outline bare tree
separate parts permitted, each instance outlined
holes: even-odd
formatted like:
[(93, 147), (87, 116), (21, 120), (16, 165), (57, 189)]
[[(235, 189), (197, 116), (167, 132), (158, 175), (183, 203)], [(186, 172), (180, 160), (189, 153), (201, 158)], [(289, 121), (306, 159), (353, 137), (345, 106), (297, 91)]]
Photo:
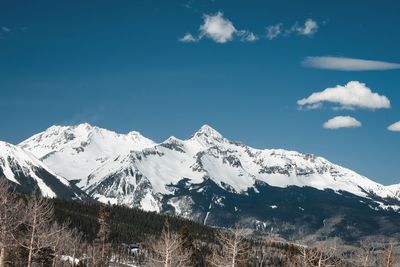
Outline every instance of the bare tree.
[(382, 262), (382, 267), (394, 267), (395, 265), (394, 253), (393, 248), (393, 244), (389, 244), (386, 249), (384, 253), (383, 264)]
[(298, 256), (293, 259), (291, 263), (292, 266), (307, 267), (328, 267), (339, 266), (341, 260), (339, 256), (338, 257), (337, 240), (335, 239), (331, 240), (328, 240), (317, 242), (311, 247), (304, 245), (297, 245)]
[(180, 267), (189, 266), (191, 261), (192, 251), (184, 248), (184, 240), (176, 233), (172, 233), (170, 230), (169, 224), (170, 223), (166, 222), (163, 230), (159, 239), (154, 241), (150, 245), (150, 249), (149, 262), (150, 266), (155, 267)]
[(360, 241), (359, 247), (353, 249), (353, 253), (351, 254), (351, 258), (348, 260), (357, 266), (364, 267), (373, 267), (378, 265), (377, 251), (380, 246), (377, 242), (371, 239), (365, 239)]
[(29, 199), (26, 208), (24, 223), (26, 227), (27, 231), (25, 240), (19, 244), (28, 251), (27, 267), (31, 267), (33, 262), (34, 257), (38, 255), (43, 249), (47, 249), (51, 246), (48, 242), (49, 237), (53, 234), (49, 231), (53, 218), (53, 205), (46, 199), (33, 194)]
[(75, 265), (77, 261), (82, 256), (80, 252), (81, 252), (83, 236), (81, 232), (74, 228), (75, 229), (73, 229), (69, 231), (69, 235), (66, 241), (68, 251), (69, 251), (68, 255), (71, 256), (72, 266), (76, 266)]
[(327, 240), (323, 242), (317, 243), (316, 246), (311, 249), (311, 260), (315, 265), (313, 266), (322, 267), (338, 266), (340, 262), (340, 258), (338, 256), (337, 242), (335, 238), (334, 240)]
[(95, 245), (93, 243), (88, 245), (86, 249), (86, 257), (83, 259), (81, 260), (85, 260), (87, 262), (87, 266), (92, 267), (96, 267), (101, 266), (102, 263), (101, 262), (99, 258), (100, 252), (99, 247)]
[(245, 262), (247, 257), (248, 249), (246, 242), (247, 231), (242, 229), (236, 228), (226, 232), (221, 232), (221, 231), (217, 233), (217, 239), (221, 246), (220, 250), (214, 250), (208, 261), (211, 266), (220, 267), (236, 267)]
[(70, 264), (74, 265), (76, 261), (76, 258), (79, 246), (81, 245), (81, 234), (75, 229), (70, 230), (66, 223), (61, 225), (55, 222), (50, 226), (49, 231), (49, 235), (47, 239), (48, 246), (49, 246), (54, 254), (52, 261), (52, 266), (54, 267), (58, 266), (62, 262), (63, 258), (68, 257)]
[(0, 177), (0, 267), (4, 267), (6, 263), (6, 258), (7, 250), (10, 249), (16, 245), (15, 238), (15, 234), (17, 230), (21, 223), (22, 213), (20, 202), (15, 195), (11, 190), (9, 184), (4, 177)]
[(302, 267), (308, 267), (311, 260), (311, 256), (309, 252), (309, 250), (311, 249), (304, 245), (297, 245), (297, 250), (298, 248), (299, 255), (293, 259), (290, 263), (291, 266)]

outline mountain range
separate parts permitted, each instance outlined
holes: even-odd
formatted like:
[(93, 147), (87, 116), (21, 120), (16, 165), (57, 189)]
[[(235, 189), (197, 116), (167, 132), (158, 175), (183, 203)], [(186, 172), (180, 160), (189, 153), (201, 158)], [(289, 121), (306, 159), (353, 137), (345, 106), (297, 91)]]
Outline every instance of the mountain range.
[(208, 125), (203, 126), (185, 141), (173, 136), (158, 144), (136, 132), (121, 134), (87, 124), (73, 126), (53, 126), (15, 146), (0, 142), (0, 174), (25, 190), (34, 184), (45, 196), (54, 197), (84, 199), (88, 197), (106, 203), (130, 206), (150, 211), (174, 214), (209, 225), (226, 227), (239, 224), (261, 231), (276, 232), (289, 236), (298, 234), (300, 227), (304, 233), (315, 233), (345, 236), (349, 239), (371, 234), (395, 234), (400, 232), (400, 185), (385, 186), (355, 172), (315, 155), (280, 149), (257, 149), (227, 139)]

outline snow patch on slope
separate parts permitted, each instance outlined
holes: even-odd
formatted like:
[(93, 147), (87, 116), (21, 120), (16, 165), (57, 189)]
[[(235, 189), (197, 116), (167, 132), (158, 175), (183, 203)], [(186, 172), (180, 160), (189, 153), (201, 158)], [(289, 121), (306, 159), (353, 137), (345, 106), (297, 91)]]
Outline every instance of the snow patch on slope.
[(387, 186), (387, 188), (393, 192), (399, 199), (400, 197), (400, 184), (395, 184), (393, 185)]
[(37, 175), (35, 171), (40, 169), (44, 170), (58, 179), (62, 183), (66, 186), (69, 186), (69, 182), (65, 178), (58, 176), (46, 166), (32, 155), (19, 147), (13, 145), (2, 141), (0, 141), (0, 167), (2, 171), (4, 176), (9, 180), (17, 184), (20, 184), (16, 177), (17, 173), (19, 176), (32, 177), (36, 182), (42, 195), (48, 197), (52, 198), (56, 197), (55, 192)]

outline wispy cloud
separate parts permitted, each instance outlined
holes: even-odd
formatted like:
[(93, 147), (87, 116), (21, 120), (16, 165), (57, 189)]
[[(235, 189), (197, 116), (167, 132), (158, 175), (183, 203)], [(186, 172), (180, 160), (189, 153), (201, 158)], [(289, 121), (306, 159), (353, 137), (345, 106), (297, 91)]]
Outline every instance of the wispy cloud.
[(24, 32), (29, 28), (25, 26), (20, 27), (16, 27), (0, 26), (0, 39), (4, 39), (7, 38), (7, 37), (20, 32)]
[(267, 32), (266, 37), (267, 39), (272, 40), (281, 36), (286, 37), (295, 34), (306, 36), (312, 36), (317, 32), (319, 27), (317, 22), (315, 20), (311, 19), (307, 19), (302, 25), (297, 22), (290, 27), (289, 28), (285, 28), (282, 23), (280, 23), (266, 27)]
[(307, 19), (304, 24), (305, 25), (296, 25), (292, 27), (292, 31), (294, 31), (301, 35), (307, 36), (311, 36), (315, 34), (316, 33), (318, 29), (318, 25), (317, 22), (311, 19)]
[(389, 131), (400, 132), (400, 121), (397, 122), (392, 124), (387, 128)]
[(390, 108), (390, 103), (389, 99), (385, 96), (375, 93), (363, 83), (356, 81), (349, 81), (345, 86), (337, 85), (336, 87), (328, 88), (320, 92), (315, 92), (306, 98), (301, 99), (297, 101), (298, 105), (307, 109), (312, 109), (315, 107), (320, 108), (324, 102), (336, 104), (335, 108), (344, 109), (354, 109), (359, 108), (370, 109), (374, 110), (375, 109)]
[(240, 38), (241, 41), (246, 42), (253, 42), (258, 40), (259, 39), (257, 35), (256, 35), (252, 32), (244, 30), (240, 30), (242, 31), (238, 31), (237, 34)]
[(330, 119), (323, 124), (323, 127), (327, 129), (333, 129), (348, 128), (352, 128), (361, 127), (362, 125), (362, 123), (354, 118), (350, 116), (337, 116), (331, 119)]
[(190, 33), (186, 33), (183, 37), (179, 38), (179, 41), (186, 42), (195, 42), (199, 41), (204, 38), (208, 38), (216, 42), (221, 44), (226, 43), (233, 40), (237, 37), (244, 42), (252, 42), (258, 40), (258, 36), (252, 32), (247, 30), (238, 30), (229, 19), (226, 18), (222, 12), (218, 12), (218, 13), (210, 15), (211, 14), (203, 14), (203, 24), (199, 28), (199, 33), (197, 37), (194, 36)]
[(271, 40), (276, 38), (281, 34), (282, 30), (281, 31), (282, 25), (280, 22), (279, 24), (273, 25), (271, 25), (266, 28), (267, 32), (267, 36), (266, 34), (267, 39)]
[[(178, 39), (179, 41), (188, 43), (191, 42), (197, 42), (204, 38), (208, 38), (218, 43), (223, 44), (238, 39), (243, 42), (253, 42), (260, 39), (259, 35), (249, 30), (240, 29), (236, 28), (232, 21), (225, 17), (221, 11), (215, 14), (203, 14), (203, 22), (199, 27), (198, 34), (187, 33)], [(283, 36), (296, 35), (294, 34), (305, 36), (313, 36), (317, 31), (319, 27), (317, 22), (312, 19), (307, 19), (304, 23), (300, 24), (297, 22), (290, 27), (285, 29), (282, 23), (271, 25), (266, 27), (266, 34), (262, 34), (261, 37), (271, 40)]]
[(400, 69), (400, 63), (395, 63), (380, 61), (369, 60), (350, 58), (343, 57), (323, 56), (319, 56), (317, 57), (307, 57), (303, 60), (302, 64), (307, 67), (317, 68), (322, 69), (339, 70), (344, 71), (360, 71), (383, 70)]
[(191, 0), (187, 1), (185, 4), (184, 2), (184, 7), (188, 8), (186, 9), (191, 9), (192, 7), (193, 2), (194, 1)]
[(11, 31), (11, 29), (10, 28), (5, 26), (1, 26), (0, 29), (0, 39), (2, 39), (8, 35)]
[(179, 41), (184, 42), (196, 42), (199, 40), (195, 38), (192, 34), (188, 33), (187, 32), (184, 36), (179, 39)]
[(1, 28), (2, 31), (7, 33), (11, 31), (11, 29), (7, 27), (3, 26)]

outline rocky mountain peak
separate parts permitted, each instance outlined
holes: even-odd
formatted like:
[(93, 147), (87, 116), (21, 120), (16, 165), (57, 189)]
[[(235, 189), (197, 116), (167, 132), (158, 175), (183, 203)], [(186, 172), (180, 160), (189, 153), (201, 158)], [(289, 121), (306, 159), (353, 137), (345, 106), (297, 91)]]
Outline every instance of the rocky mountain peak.
[(209, 139), (214, 140), (221, 140), (225, 138), (216, 130), (209, 126), (210, 125), (204, 124), (199, 130), (193, 134), (193, 138)]

